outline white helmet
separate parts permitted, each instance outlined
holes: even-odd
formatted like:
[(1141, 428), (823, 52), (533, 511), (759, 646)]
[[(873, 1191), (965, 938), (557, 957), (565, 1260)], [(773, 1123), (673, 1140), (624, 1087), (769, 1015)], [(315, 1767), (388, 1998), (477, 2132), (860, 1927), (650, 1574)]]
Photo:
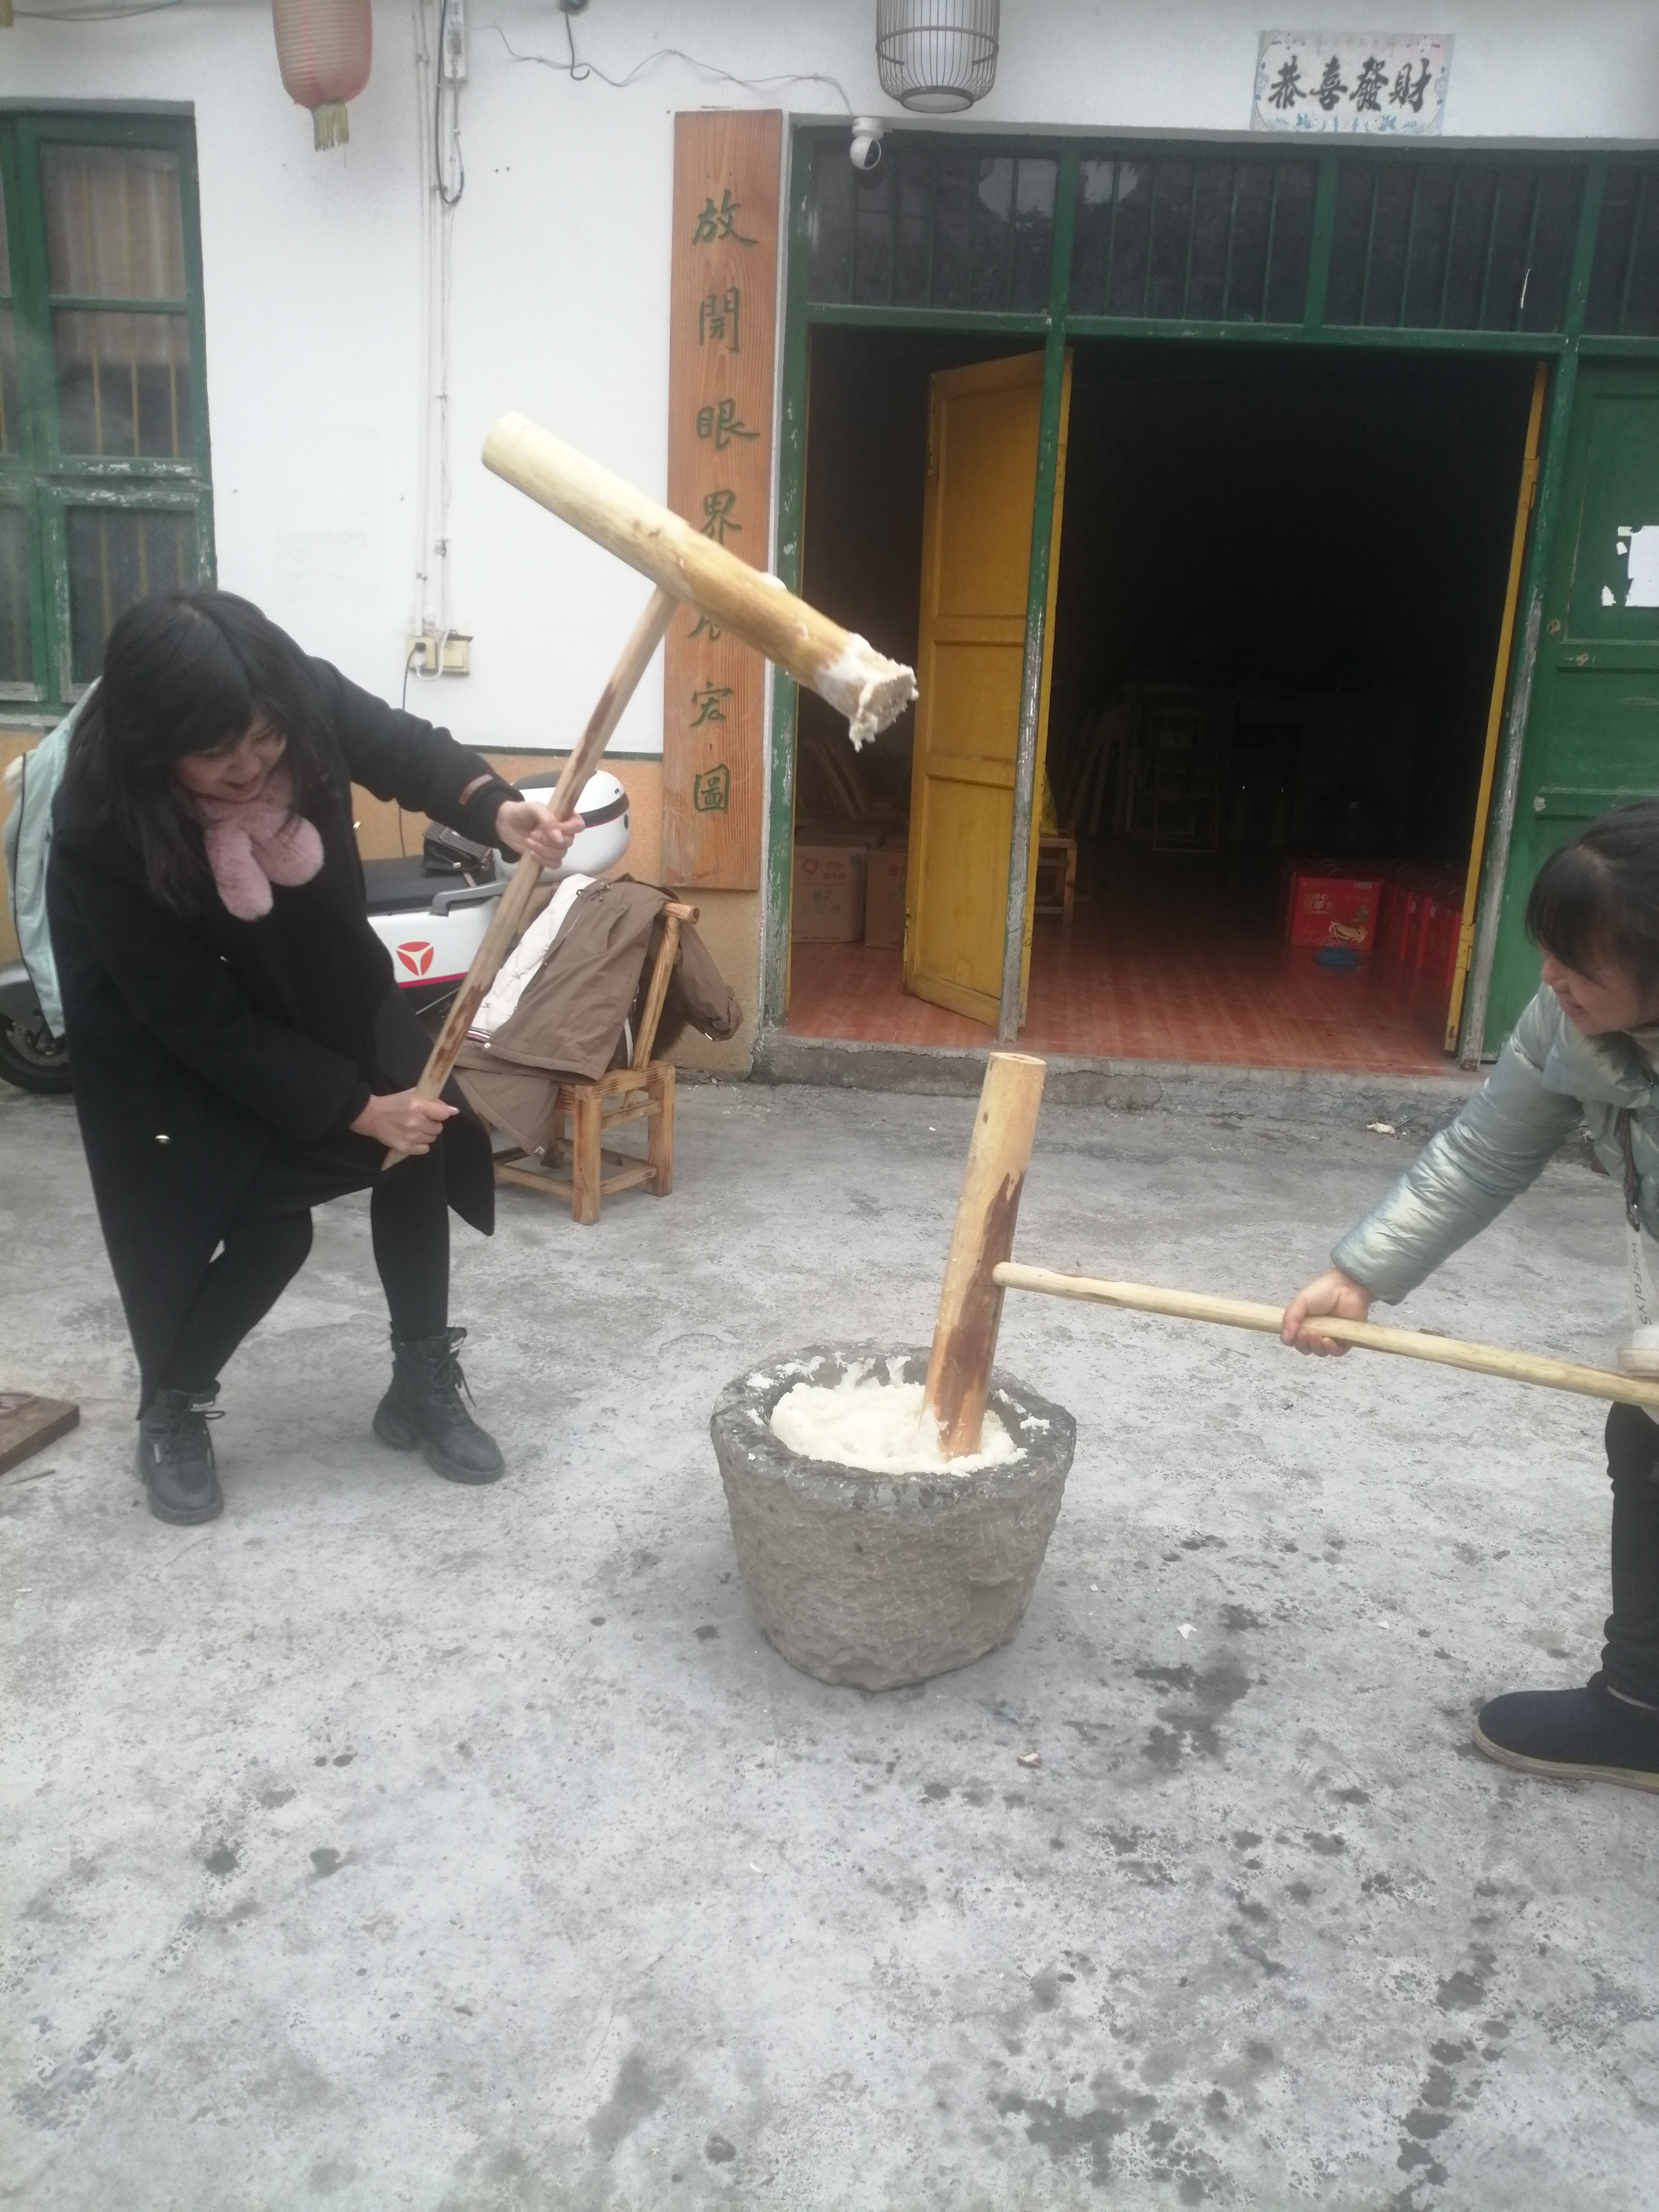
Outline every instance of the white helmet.
[[(578, 798), (574, 811), (583, 824), (557, 871), (544, 870), (544, 879), (556, 880), (574, 874), (598, 877), (617, 864), (627, 851), (631, 836), (628, 795), (621, 782), (608, 771), (599, 770), (586, 781)], [(541, 805), (551, 805), (555, 786), (519, 785), (526, 798)]]

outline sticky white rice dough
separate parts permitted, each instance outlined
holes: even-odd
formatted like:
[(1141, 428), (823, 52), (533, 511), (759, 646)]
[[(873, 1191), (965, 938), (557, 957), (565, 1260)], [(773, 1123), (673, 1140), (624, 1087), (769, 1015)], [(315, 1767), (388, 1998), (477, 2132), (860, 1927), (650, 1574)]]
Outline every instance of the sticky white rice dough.
[(923, 1419), (924, 1387), (921, 1383), (880, 1382), (870, 1378), (866, 1366), (855, 1363), (834, 1387), (801, 1382), (787, 1391), (775, 1407), (769, 1425), (785, 1447), (802, 1456), (887, 1475), (962, 1474), (1018, 1459), (1020, 1450), (994, 1412), (986, 1412), (980, 1452), (950, 1461), (942, 1456), (933, 1423)]

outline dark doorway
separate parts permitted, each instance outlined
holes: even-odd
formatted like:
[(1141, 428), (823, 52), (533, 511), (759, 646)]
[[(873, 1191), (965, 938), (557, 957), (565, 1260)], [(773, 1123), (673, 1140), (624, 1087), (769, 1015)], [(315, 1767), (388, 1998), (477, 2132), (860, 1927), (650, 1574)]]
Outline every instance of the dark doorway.
[[(1424, 918), (1461, 903), (1492, 691), (1534, 371), (1531, 362), (1329, 349), (1132, 342), (1076, 347), (1048, 727), (1048, 831), (1024, 1042), (1035, 1048), (1136, 1058), (1407, 1069), (1441, 1065), (1446, 999), (1443, 926), (1427, 963), (1414, 904), (1410, 945), (1380, 940), (1377, 893), (1338, 893), (1339, 942), (1286, 944), (1286, 882), (1299, 860), (1336, 885), (1415, 882)], [(935, 369), (1016, 349), (982, 342), (948, 347), (926, 334), (819, 331), (812, 352), (805, 552), (807, 596), (900, 658), (915, 654), (929, 377)], [(817, 1033), (944, 1043), (984, 1042), (979, 1025), (903, 997), (892, 944), (796, 942), (789, 1027)], [(796, 836), (902, 849), (909, 786), (908, 720), (851, 765), (833, 720), (802, 701)], [(1056, 908), (1067, 839), (1076, 850), (1075, 895), (1069, 921)]]

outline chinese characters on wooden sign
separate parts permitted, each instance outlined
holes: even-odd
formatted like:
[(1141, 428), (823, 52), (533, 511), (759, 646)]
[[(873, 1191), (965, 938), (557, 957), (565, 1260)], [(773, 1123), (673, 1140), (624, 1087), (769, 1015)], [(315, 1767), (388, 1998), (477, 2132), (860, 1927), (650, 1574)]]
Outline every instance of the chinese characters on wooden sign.
[(1438, 135), (1442, 129), (1453, 40), (1451, 35), (1267, 31), (1261, 34), (1251, 120), (1252, 129), (1279, 131)]
[[(776, 112), (685, 112), (676, 117), (671, 309), (668, 504), (716, 542), (761, 569), (769, 562), (781, 118)], [(766, 665), (758, 654), (688, 607), (677, 615), (665, 645), (663, 833), (665, 879), (677, 887), (746, 890), (759, 888)]]

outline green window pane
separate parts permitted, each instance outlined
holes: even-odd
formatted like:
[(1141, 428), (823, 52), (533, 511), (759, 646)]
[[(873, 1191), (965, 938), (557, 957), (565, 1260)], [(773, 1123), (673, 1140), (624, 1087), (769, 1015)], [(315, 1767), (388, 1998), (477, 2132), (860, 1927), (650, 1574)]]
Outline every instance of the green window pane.
[(0, 297), (9, 296), (10, 290), (9, 250), (5, 203), (3, 191), (0, 189)]
[(894, 164), (885, 161), (875, 172), (857, 175), (854, 197), (854, 300), (859, 304), (886, 304), (891, 295)]
[(1111, 160), (1084, 158), (1079, 163), (1069, 301), (1073, 313), (1092, 314), (1104, 313), (1111, 268), (1115, 207), (1118, 180), (1118, 164)]
[(1269, 250), (1276, 231), (1273, 221), (1276, 173), (1264, 164), (1242, 165), (1236, 172), (1228, 212), (1230, 242), (1224, 310), (1225, 319), (1254, 323), (1262, 320), (1268, 270)]
[(854, 172), (846, 157), (836, 161), (832, 145), (824, 140), (814, 149), (810, 215), (809, 297), (815, 302), (842, 305), (849, 296)]
[(933, 210), (936, 168), (933, 156), (924, 154), (903, 154), (894, 158), (897, 210), (894, 303), (912, 307), (926, 307), (930, 302)]
[(1146, 313), (1158, 319), (1180, 318), (1183, 312), (1193, 218), (1195, 178), (1194, 163), (1183, 161), (1159, 162), (1155, 171), (1152, 192), (1149, 276), (1146, 290)]
[(1231, 162), (1205, 161), (1194, 165), (1189, 253), (1182, 280), (1183, 304), (1181, 312), (1187, 316), (1212, 320), (1223, 313), (1228, 274), (1227, 264), (1236, 195), (1237, 170)]
[(1016, 163), (1011, 157), (991, 157), (979, 161), (974, 202), (972, 306), (993, 313), (1007, 307)]
[(1304, 313), (1312, 248), (1313, 210), (1316, 172), (1313, 161), (1280, 164), (1275, 168), (1270, 215), (1270, 251), (1262, 319), (1268, 324), (1299, 324)]
[(105, 641), (115, 620), (132, 602), (152, 592), (191, 588), (197, 580), (195, 520), (193, 515), (71, 507), (66, 514), (73, 678), (77, 686), (90, 682), (100, 672)]
[(1554, 332), (1563, 328), (1586, 176), (1581, 169), (1552, 167), (1542, 172), (1516, 321), (1522, 330)]
[(20, 450), (21, 428), (16, 382), (15, 337), (13, 314), (8, 310), (0, 309), (0, 455), (14, 454)]
[(1126, 161), (1116, 163), (1111, 230), (1109, 278), (1102, 312), (1138, 319), (1146, 313), (1149, 273), (1149, 248), (1154, 170), (1150, 161)]
[(188, 325), (184, 316), (59, 310), (54, 315), (60, 446), (66, 453), (188, 459), (191, 453), (192, 417)]
[(951, 308), (964, 308), (972, 305), (973, 215), (979, 165), (969, 155), (940, 155), (938, 161), (938, 182), (933, 244), (932, 305)]
[(1022, 157), (1018, 162), (1013, 216), (1014, 233), (1009, 307), (1019, 312), (1039, 312), (1048, 307), (1053, 245), (1053, 228), (1058, 167), (1054, 159)]
[(28, 586), (27, 530), (23, 511), (15, 507), (0, 507), (0, 684), (13, 686), (33, 684), (33, 672)]
[(40, 153), (51, 288), (55, 295), (122, 299), (185, 299), (185, 264), (179, 167), (176, 155), (160, 149), (48, 145)]

